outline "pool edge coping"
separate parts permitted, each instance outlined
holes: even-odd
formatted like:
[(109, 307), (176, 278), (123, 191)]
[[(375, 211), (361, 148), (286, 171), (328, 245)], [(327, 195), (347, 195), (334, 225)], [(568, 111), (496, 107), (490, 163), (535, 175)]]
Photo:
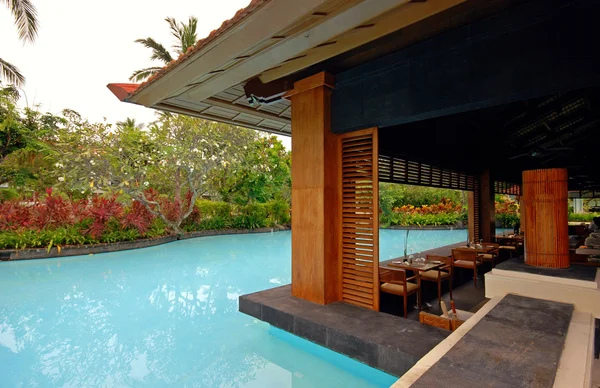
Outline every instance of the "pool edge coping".
[(153, 238), (140, 239), (132, 241), (125, 241), (113, 243), (106, 243), (77, 246), (66, 246), (59, 249), (55, 246), (49, 250), (46, 248), (30, 248), (21, 250), (15, 249), (10, 249), (0, 250), (0, 262), (43, 259), (105, 253), (137, 249), (151, 247), (165, 244), (180, 240), (204, 237), (227, 235), (277, 232), (290, 230), (292, 229), (284, 225), (279, 227), (250, 229), (234, 229), (212, 230), (189, 232), (185, 233), (181, 236), (174, 235), (170, 235)]

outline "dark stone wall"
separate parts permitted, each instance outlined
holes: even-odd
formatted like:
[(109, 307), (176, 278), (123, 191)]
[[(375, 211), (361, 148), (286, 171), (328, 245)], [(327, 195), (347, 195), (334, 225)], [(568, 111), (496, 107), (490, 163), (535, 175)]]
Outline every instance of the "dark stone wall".
[(600, 34), (596, 18), (600, 10), (600, 3), (594, 0), (536, 0), (525, 2), (494, 15), (465, 26), (449, 31), (387, 56), (336, 75), (336, 83), (332, 98), (332, 127), (334, 132), (340, 133), (374, 126), (385, 127), (543, 96), (559, 92), (600, 85), (600, 57), (597, 53), (596, 42)]

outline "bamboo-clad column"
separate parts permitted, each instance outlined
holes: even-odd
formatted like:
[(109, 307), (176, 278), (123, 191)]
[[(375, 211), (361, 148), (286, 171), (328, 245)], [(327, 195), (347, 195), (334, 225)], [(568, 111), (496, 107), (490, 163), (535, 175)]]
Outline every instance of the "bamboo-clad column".
[(523, 221), (522, 226), (525, 236), (525, 262), (532, 266), (552, 268), (569, 268), (568, 219), (568, 178), (566, 169), (540, 169), (523, 172), (523, 185), (522, 208)]

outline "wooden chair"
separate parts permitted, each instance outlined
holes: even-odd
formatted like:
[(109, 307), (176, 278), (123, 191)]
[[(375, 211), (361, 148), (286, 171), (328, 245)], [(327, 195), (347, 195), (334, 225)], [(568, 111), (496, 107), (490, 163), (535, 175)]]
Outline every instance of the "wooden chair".
[(444, 265), (438, 269), (426, 271), (420, 274), (422, 280), (426, 281), (437, 282), (438, 290), (438, 302), (441, 306), (441, 300), (442, 281), (448, 281), (449, 287), (449, 291), (450, 299), (452, 299), (452, 260), (450, 257), (435, 255), (427, 255), (427, 261), (440, 261), (444, 263)]
[[(384, 274), (380, 274), (380, 278), (383, 283), (380, 285), (381, 292), (402, 296), (404, 304), (404, 318), (407, 318), (408, 296), (417, 293), (417, 302), (419, 310), (421, 309), (420, 276), (417, 274), (407, 279), (405, 270), (398, 269)], [(417, 279), (416, 284), (409, 281)]]
[(475, 287), (477, 287), (477, 270), (482, 261), (482, 258), (480, 254), (478, 254), (476, 250), (466, 249), (452, 249), (452, 255), (453, 267), (469, 269), (473, 269)]
[(481, 254), (483, 262), (484, 261), (490, 261), (493, 269), (495, 266), (495, 259), (498, 257), (499, 253), (499, 244), (495, 243), (492, 243), (484, 242), (481, 244), (485, 247), (489, 247), (493, 245), (494, 249), (488, 253)]
[(504, 251), (508, 252), (510, 258), (513, 258), (516, 253), (518, 253), (521, 243), (521, 241), (517, 239), (505, 238), (499, 238), (499, 251)]

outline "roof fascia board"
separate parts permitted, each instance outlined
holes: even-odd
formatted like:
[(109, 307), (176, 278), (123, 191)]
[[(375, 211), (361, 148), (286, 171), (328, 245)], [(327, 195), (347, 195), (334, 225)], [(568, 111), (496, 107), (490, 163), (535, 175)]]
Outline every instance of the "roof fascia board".
[(201, 101), (232, 86), (242, 83), (246, 80), (259, 74), (266, 70), (278, 65), (285, 60), (292, 58), (309, 49), (325, 42), (334, 37), (405, 3), (410, 0), (365, 0), (355, 6), (291, 38), (286, 39), (277, 45), (246, 60), (223, 73), (207, 81), (180, 95), (179, 98)]
[(334, 38), (335, 43), (321, 48), (312, 48), (305, 52), (306, 56), (284, 64), (274, 69), (265, 71), (259, 78), (264, 83), (268, 83), (286, 76), (355, 48), (425, 19), (433, 15), (465, 2), (467, 0), (437, 0), (435, 1), (417, 2), (413, 1), (408, 4), (400, 6), (388, 12), (373, 20), (374, 26), (367, 28), (355, 29), (344, 33)]

